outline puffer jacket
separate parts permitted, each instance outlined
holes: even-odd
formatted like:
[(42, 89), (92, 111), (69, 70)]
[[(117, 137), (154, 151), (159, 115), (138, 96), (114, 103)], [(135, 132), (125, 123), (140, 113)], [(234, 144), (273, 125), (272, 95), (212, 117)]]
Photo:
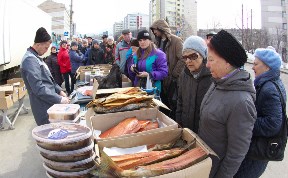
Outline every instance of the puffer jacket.
[(57, 59), (58, 57), (58, 63), (60, 67), (60, 72), (63, 74), (69, 72), (71, 72), (71, 66), (69, 54), (67, 49), (65, 48), (63, 48), (61, 47), (58, 54)]
[[(171, 34), (171, 30), (170, 30), (169, 26), (165, 20), (160, 19), (156, 21), (151, 25), (150, 29), (159, 29), (163, 31), (167, 37), (168, 41), (166, 45), (165, 50), (163, 51), (166, 55), (167, 62), (168, 68), (168, 77), (165, 78), (163, 82), (164, 91), (166, 94), (169, 90), (170, 85), (172, 81), (177, 81), (178, 78), (181, 72), (184, 70), (185, 62), (180, 59), (182, 59), (182, 55), (183, 43), (182, 39), (178, 37), (175, 35)], [(160, 43), (158, 42), (162, 39), (158, 39), (155, 35), (156, 40), (155, 44), (156, 44), (159, 49), (159, 47)]]
[(255, 104), (257, 111), (257, 119), (255, 123), (253, 132), (253, 136), (264, 136), (268, 137), (276, 135), (279, 132), (282, 125), (282, 121), (283, 115), (280, 97), (281, 96), (276, 87), (271, 81), (272, 79), (279, 86), (285, 102), (286, 104), (286, 92), (283, 84), (280, 78), (280, 71), (271, 70), (265, 73), (264, 73), (255, 79), (255, 87), (257, 92), (257, 96)]
[(72, 67), (71, 73), (74, 74), (75, 74), (77, 70), (79, 67), (84, 65), (84, 63), (85, 59), (83, 54), (79, 51), (78, 52), (74, 50), (70, 50), (69, 53), (71, 64), (71, 69)]
[(199, 136), (218, 156), (218, 157), (212, 155), (212, 168), (210, 174), (210, 178), (232, 178), (238, 170), (250, 146), (254, 124), (257, 116), (254, 102), (256, 98), (255, 91), (250, 75), (247, 71), (237, 69), (239, 70), (233, 72), (230, 77), (222, 79), (218, 79), (213, 82), (205, 95), (201, 104), (200, 113)]
[(178, 84), (179, 84), (178, 91), (177, 107), (176, 114), (176, 119), (177, 123), (181, 125), (184, 128), (188, 128), (192, 130), (193, 132), (198, 133), (199, 124), (200, 116), (200, 107), (204, 96), (212, 83), (210, 70), (203, 64), (202, 68), (197, 79), (195, 79), (187, 67), (186, 66), (184, 70), (179, 77)]

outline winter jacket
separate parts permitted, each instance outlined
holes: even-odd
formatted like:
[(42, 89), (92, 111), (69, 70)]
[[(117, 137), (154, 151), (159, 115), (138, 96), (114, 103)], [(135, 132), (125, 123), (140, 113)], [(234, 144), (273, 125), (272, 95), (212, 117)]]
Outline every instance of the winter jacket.
[(79, 67), (85, 65), (83, 64), (85, 59), (83, 54), (79, 51), (78, 52), (74, 50), (70, 50), (69, 53), (71, 64), (71, 69), (72, 67), (71, 73), (74, 74), (75, 74), (77, 70)]
[(205, 95), (201, 104), (200, 113), (199, 136), (218, 156), (211, 156), (212, 160), (212, 168), (210, 174), (210, 178), (231, 178), (235, 175), (249, 148), (251, 140), (254, 123), (256, 119), (256, 109), (254, 104), (255, 98), (255, 90), (248, 72), (239, 69), (227, 78), (219, 79), (213, 82)]
[[(161, 88), (161, 80), (163, 80), (166, 76), (167, 78), (168, 70), (166, 58), (166, 55), (161, 50), (155, 49), (155, 50), (151, 52), (149, 56), (145, 59), (138, 60), (137, 54), (133, 55), (133, 64), (136, 64), (137, 68), (138, 71), (141, 72), (145, 71), (148, 72), (152, 80), (155, 82), (154, 85), (158, 90), (160, 94)], [(133, 83), (135, 87), (136, 86), (138, 85), (139, 77), (137, 77), (135, 73), (130, 70), (132, 63), (129, 67), (128, 65), (128, 71), (130, 78), (135, 78)], [(142, 50), (142, 54), (144, 54), (144, 50)]]
[(114, 44), (110, 45), (108, 44), (106, 45), (105, 56), (105, 63), (108, 64), (113, 64), (115, 60), (115, 55), (116, 45)]
[(20, 67), (20, 71), (29, 95), (31, 107), (37, 125), (41, 125), (49, 123), (47, 111), (52, 105), (60, 103), (62, 98), (59, 94), (62, 89), (55, 81), (52, 76), (49, 70), (47, 65), (45, 63), (32, 48), (29, 48), (23, 57)]
[(45, 61), (56, 83), (61, 86), (62, 82), (63, 84), (63, 79), (62, 75), (60, 71), (60, 67), (57, 60), (57, 53), (51, 53), (51, 55), (47, 57), (46, 61)]
[(122, 73), (125, 73), (126, 58), (126, 54), (127, 52), (130, 48), (130, 44), (129, 44), (125, 41), (123, 40), (116, 45), (115, 56), (116, 64), (119, 66)]
[(71, 66), (69, 54), (67, 49), (65, 48), (63, 48), (61, 47), (58, 54), (58, 63), (60, 67), (60, 70), (62, 74), (66, 73), (71, 72)]
[[(273, 80), (277, 83), (280, 89), (286, 103), (286, 92), (283, 84), (280, 78), (280, 71), (271, 70), (256, 78), (255, 82), (255, 86), (257, 94), (257, 96), (255, 104), (257, 112), (257, 119), (255, 123), (253, 132), (253, 136), (267, 136), (267, 137), (276, 135), (280, 130), (282, 123), (283, 114), (282, 109), (281, 102), (280, 98), (281, 96), (276, 87), (272, 82), (267, 82), (265, 81)], [(258, 89), (262, 86), (261, 90)]]
[(93, 47), (89, 50), (88, 57), (88, 61), (89, 65), (103, 64), (105, 63), (104, 60), (104, 52), (101, 48), (97, 49)]
[[(167, 62), (168, 68), (168, 77), (165, 78), (163, 82), (163, 90), (167, 94), (170, 89), (171, 82), (176, 82), (179, 76), (184, 69), (185, 64), (186, 63), (180, 59), (182, 59), (182, 55), (183, 43), (182, 39), (172, 34), (170, 29), (168, 25), (163, 21), (165, 20), (158, 20), (154, 22), (150, 28), (151, 29), (159, 29), (163, 31), (167, 37), (168, 40), (165, 47), (164, 51), (166, 55)], [(159, 49), (161, 40), (156, 37), (156, 41), (155, 43)]]
[[(255, 104), (257, 112), (257, 118), (254, 127), (253, 132), (253, 136), (263, 136), (268, 137), (276, 135), (280, 131), (282, 124), (283, 115), (280, 97), (282, 97), (278, 91), (275, 85), (269, 81), (274, 81), (279, 87), (282, 94), (284, 98), (284, 102), (286, 103), (286, 92), (283, 84), (280, 78), (280, 71), (270, 70), (256, 77), (254, 83), (256, 90), (256, 100)], [(267, 167), (268, 161), (258, 160), (253, 160), (247, 156), (242, 163), (237, 173), (237, 177), (260, 177), (263, 173)]]
[(176, 115), (176, 119), (177, 123), (181, 125), (184, 128), (188, 128), (192, 130), (193, 132), (198, 133), (199, 124), (200, 116), (200, 108), (202, 100), (205, 94), (210, 86), (212, 82), (211, 78), (211, 74), (208, 68), (207, 69), (204, 63), (201, 72), (200, 70), (199, 76), (196, 80), (186, 66), (184, 70), (179, 77), (178, 84), (179, 85), (178, 90), (178, 95)]

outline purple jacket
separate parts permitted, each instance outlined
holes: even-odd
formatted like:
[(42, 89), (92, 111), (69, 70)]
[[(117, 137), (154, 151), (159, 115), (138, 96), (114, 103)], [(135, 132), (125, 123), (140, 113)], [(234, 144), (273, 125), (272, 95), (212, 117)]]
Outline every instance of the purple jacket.
[[(154, 86), (157, 87), (157, 88), (160, 93), (161, 89), (161, 80), (163, 80), (168, 74), (168, 69), (166, 57), (166, 54), (160, 50), (156, 49), (155, 50), (151, 52), (149, 56), (145, 59), (142, 59), (138, 60), (138, 58), (136, 54), (134, 54), (133, 59), (134, 60), (128, 61), (132, 63), (128, 64), (128, 72), (130, 77), (135, 77), (135, 79), (133, 82), (134, 86), (138, 86), (139, 77), (137, 77), (135, 73), (130, 70), (131, 65), (136, 64), (137, 68), (138, 71), (141, 72), (145, 71), (149, 73), (150, 76), (154, 83)], [(145, 50), (142, 50), (142, 56), (143, 54)]]

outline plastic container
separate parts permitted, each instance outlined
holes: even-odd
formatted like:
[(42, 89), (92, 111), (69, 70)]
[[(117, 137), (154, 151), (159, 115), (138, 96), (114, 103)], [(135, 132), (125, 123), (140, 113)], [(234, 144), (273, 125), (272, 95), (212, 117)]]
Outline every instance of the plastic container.
[(95, 164), (94, 160), (96, 156), (95, 152), (91, 157), (84, 160), (73, 162), (58, 162), (52, 161), (43, 157), (41, 158), (43, 159), (46, 166), (53, 170), (63, 172), (77, 172), (86, 170), (91, 168), (96, 165)]
[(53, 151), (47, 150), (38, 146), (37, 147), (43, 157), (49, 160), (59, 162), (74, 162), (84, 160), (90, 158), (92, 155), (93, 157), (94, 151), (93, 153), (94, 142), (90, 142), (92, 143), (88, 146), (77, 150), (71, 151)]
[(90, 79), (91, 71), (87, 71), (86, 73), (85, 71), (85, 82), (90, 82)]
[(36, 141), (38, 146), (45, 149), (52, 151), (68, 151), (77, 150), (86, 147), (91, 144), (92, 140), (91, 139), (92, 131), (87, 127), (79, 124), (73, 123), (68, 123), (62, 122), (64, 123), (54, 123), (42, 125), (37, 127), (32, 130), (32, 135), (33, 137)]
[(49, 119), (50, 121), (53, 120), (57, 121), (62, 120), (66, 120), (70, 121), (75, 119), (78, 115), (80, 112), (80, 106), (77, 104), (54, 104), (54, 105), (50, 107), (47, 111), (48, 115), (49, 115)]
[(78, 172), (66, 172), (56, 171), (52, 169), (51, 169), (48, 167), (43, 163), (43, 167), (46, 169), (47, 173), (46, 173), (48, 177), (55, 178), (89, 178), (93, 177), (89, 172), (94, 169), (95, 169), (95, 166), (86, 170)]

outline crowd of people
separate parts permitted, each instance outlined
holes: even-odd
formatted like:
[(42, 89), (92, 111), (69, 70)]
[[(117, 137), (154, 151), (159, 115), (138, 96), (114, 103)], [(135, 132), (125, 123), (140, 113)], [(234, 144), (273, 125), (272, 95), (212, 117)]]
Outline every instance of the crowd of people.
[[(255, 136), (272, 136), (280, 132), (282, 121), (285, 117), (281, 105), (281, 96), (283, 95), (286, 104), (286, 92), (280, 77), (281, 56), (274, 49), (268, 48), (260, 48), (255, 51), (255, 59), (253, 67), (255, 74), (254, 84), (249, 73), (242, 68), (247, 61), (247, 56), (243, 47), (233, 35), (224, 30), (208, 33), (206, 39), (196, 36), (191, 36), (184, 41), (180, 38), (172, 34), (169, 26), (165, 20), (157, 20), (152, 25), (149, 31), (143, 30), (138, 33), (136, 38), (132, 37), (131, 32), (127, 29), (122, 31), (122, 40), (116, 44), (111, 36), (103, 35), (103, 43), (96, 39), (89, 38), (78, 41), (72, 41), (69, 48), (67, 41), (61, 41), (58, 56), (55, 47), (51, 47), (51, 55), (46, 59), (47, 67), (40, 56), (46, 52), (51, 43), (51, 39), (45, 29), (41, 28), (37, 31), (33, 46), (28, 48), (21, 65), (22, 76), (27, 87), (34, 116), (37, 124), (41, 125), (50, 122), (43, 115), (50, 106), (57, 103), (68, 103), (67, 96), (73, 91), (75, 82), (75, 72), (80, 65), (117, 64), (122, 72), (130, 78), (134, 86), (146, 88), (149, 79), (154, 89), (161, 94), (161, 100), (170, 108), (171, 112), (164, 111), (182, 127), (189, 128), (199, 136), (217, 155), (211, 155), (212, 161), (211, 178), (253, 178), (260, 177), (266, 168), (268, 161), (254, 160), (246, 155), (250, 148), (251, 138)], [(67, 94), (60, 88), (64, 78)], [(279, 86), (281, 92), (280, 94), (273, 82)], [(73, 85), (69, 86), (69, 75), (71, 79)]]

